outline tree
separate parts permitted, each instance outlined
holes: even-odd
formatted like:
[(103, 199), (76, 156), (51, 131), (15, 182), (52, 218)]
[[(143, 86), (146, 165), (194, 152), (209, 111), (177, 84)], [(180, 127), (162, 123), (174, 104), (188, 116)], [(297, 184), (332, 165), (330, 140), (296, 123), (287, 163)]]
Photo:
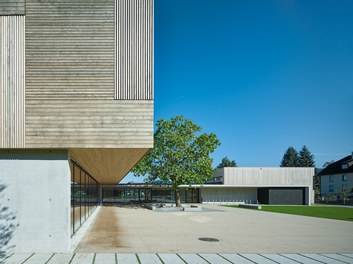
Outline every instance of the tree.
[(152, 182), (157, 180), (161, 180), (165, 183), (170, 183), (170, 188), (174, 191), (176, 206), (181, 206), (180, 200), (179, 185), (184, 184), (192, 184), (196, 183), (200, 184), (213, 177), (212, 160), (209, 155), (221, 144), (214, 133), (209, 134), (203, 133), (201, 135), (202, 128), (194, 123), (190, 120), (186, 119), (182, 116), (177, 116), (167, 120), (161, 119), (157, 121), (157, 129), (154, 135), (154, 148), (134, 167), (132, 171), (135, 176), (142, 176), (147, 175), (146, 182)]
[(312, 154), (311, 153), (305, 145), (304, 145), (299, 153), (298, 159), (297, 162), (298, 167), (315, 167), (314, 155)]
[(334, 163), (336, 161), (332, 160), (330, 161), (328, 161), (323, 164), (323, 168), (325, 168)]
[(284, 154), (280, 164), (281, 167), (297, 167), (298, 163), (297, 164), (298, 158), (298, 154), (296, 150), (292, 147), (289, 147), (285, 153)]
[(235, 161), (235, 160), (230, 161), (227, 156), (223, 158), (221, 162), (217, 167), (217, 168), (232, 167), (237, 167), (237, 165)]

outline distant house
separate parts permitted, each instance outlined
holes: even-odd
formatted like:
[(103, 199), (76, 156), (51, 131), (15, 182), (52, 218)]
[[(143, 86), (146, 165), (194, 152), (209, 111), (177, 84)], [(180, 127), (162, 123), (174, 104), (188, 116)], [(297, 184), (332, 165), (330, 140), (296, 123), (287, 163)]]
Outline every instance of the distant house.
[(321, 177), (321, 195), (329, 195), (327, 194), (335, 195), (339, 195), (340, 192), (343, 191), (351, 192), (353, 187), (353, 153), (331, 164), (316, 175)]

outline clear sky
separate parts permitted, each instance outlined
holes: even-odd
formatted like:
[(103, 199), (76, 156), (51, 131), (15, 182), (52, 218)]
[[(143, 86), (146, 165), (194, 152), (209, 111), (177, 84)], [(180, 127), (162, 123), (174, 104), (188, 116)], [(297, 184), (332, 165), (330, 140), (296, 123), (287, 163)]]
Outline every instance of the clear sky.
[[(353, 0), (332, 1), (322, 0), (241, 0), (155, 0), (155, 121), (161, 118), (167, 119), (173, 116), (182, 115), (200, 125), (205, 132), (214, 132), (223, 144), (212, 155), (215, 167), (224, 156), (236, 161), (239, 166), (278, 166), (287, 147), (292, 146), (298, 150), (305, 144), (314, 155), (317, 167), (321, 167), (325, 161), (337, 160), (350, 154), (353, 149)], [(142, 181), (129, 175), (124, 181)]]

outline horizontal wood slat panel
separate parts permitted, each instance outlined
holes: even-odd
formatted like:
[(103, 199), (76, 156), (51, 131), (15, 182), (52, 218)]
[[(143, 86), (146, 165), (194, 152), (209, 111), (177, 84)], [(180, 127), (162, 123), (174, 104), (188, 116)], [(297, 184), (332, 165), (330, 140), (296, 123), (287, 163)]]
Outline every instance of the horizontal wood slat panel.
[(12, 15), (25, 15), (25, 0), (0, 0), (0, 14), (1, 16)]
[(120, 148), (153, 148), (153, 101), (145, 100), (125, 100), (121, 101), (117, 100), (99, 100), (95, 99), (67, 100), (38, 100), (31, 99), (26, 106), (26, 148), (32, 148)]
[[(25, 70), (25, 53), (24, 55), (25, 45), (25, 16), (0, 16), (0, 148), (23, 148), (25, 145)], [(4, 3), (1, 1), (0, 5)]]
[(44, 100), (62, 98), (60, 99), (85, 98), (114, 99), (114, 64), (115, 44), (114, 31), (115, 25), (114, 0), (65, 0), (61, 1), (49, 0), (42, 1), (36, 0), (26, 0), (26, 97), (28, 101), (40, 99)]
[(118, 0), (116, 3), (116, 53), (116, 99), (136, 99), (153, 100), (153, 25), (154, 21), (153, 6), (153, 0)]

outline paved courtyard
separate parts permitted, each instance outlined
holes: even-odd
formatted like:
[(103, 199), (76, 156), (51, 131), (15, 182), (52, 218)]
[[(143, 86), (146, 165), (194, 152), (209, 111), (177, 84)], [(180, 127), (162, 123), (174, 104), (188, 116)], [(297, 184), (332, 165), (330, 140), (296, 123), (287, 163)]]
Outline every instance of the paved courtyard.
[[(93, 222), (76, 249), (75, 253), (90, 253), (94, 252), (103, 253), (198, 253), (204, 254), (215, 253), (221, 254), (232, 253), (281, 253), (285, 254), (294, 253), (353, 253), (353, 222), (265, 212), (253, 210), (233, 208), (211, 205), (203, 205), (204, 212), (156, 212), (145, 209), (138, 206), (122, 207), (109, 206), (100, 208)], [(201, 238), (206, 238), (204, 242)]]

